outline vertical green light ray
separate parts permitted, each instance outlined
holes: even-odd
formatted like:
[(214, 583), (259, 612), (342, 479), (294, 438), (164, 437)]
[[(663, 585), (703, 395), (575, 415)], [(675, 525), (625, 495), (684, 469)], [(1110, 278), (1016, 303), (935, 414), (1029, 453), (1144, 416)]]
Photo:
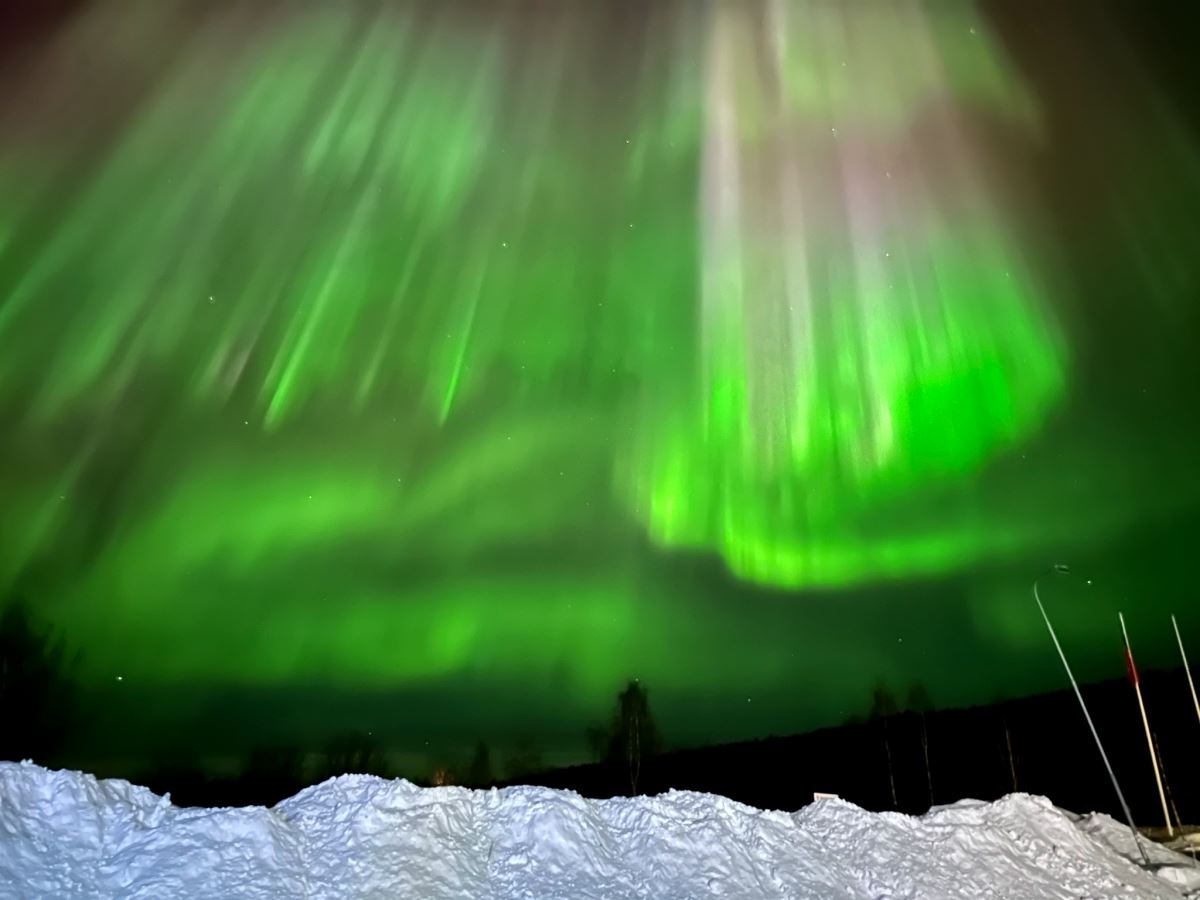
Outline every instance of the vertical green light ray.
[[(996, 159), (1045, 137), (1040, 110), (973, 3), (751, 3), (562, 4), (529, 19), (523, 5), (218, 4), (126, 43), (105, 64), (124, 78), (126, 54), (176, 54), (125, 100), (109, 139), (63, 187), (34, 147), (1, 150), (0, 276), (0, 583), (42, 598), (87, 645), (86, 677), (285, 684), (442, 685), (458, 678), (561, 687), (602, 705), (621, 678), (720, 694), (797, 678), (793, 637), (810, 603), (857, 604), (877, 579), (908, 580), (1108, 540), (1130, 521), (1183, 507), (1198, 491), (1181, 440), (1172, 483), (1142, 459), (1137, 429), (1080, 429), (1077, 340), (1086, 352), (1090, 328), (1059, 325), (1064, 293), (1047, 287), (1053, 230), (1009, 201), (1039, 198), (1021, 179), (1059, 149)], [(1188, 136), (1170, 128), (1154, 155), (1139, 130), (1117, 143), (1135, 176), (1087, 166), (1103, 272), (1133, 272), (1110, 289), (1132, 323), (1148, 300), (1186, 325), (1198, 165)], [(87, 35), (96, 46), (113, 10), (96, 6)]]
[[(659, 542), (714, 548), (743, 577), (782, 585), (835, 584), (893, 571), (896, 549), (862, 540), (856, 523), (876, 505), (927, 491), (934, 483), (970, 476), (1001, 451), (1036, 431), (1065, 385), (1063, 346), (1030, 272), (1005, 238), (1004, 213), (952, 117), (926, 134), (911, 130), (930, 103), (943, 104), (961, 85), (951, 80), (931, 80), (930, 73), (948, 71), (933, 35), (956, 44), (978, 37), (978, 26), (956, 15), (959, 34), (930, 27), (940, 15), (904, 8), (859, 16), (806, 7), (829, 31), (815, 30), (824, 43), (802, 62), (825, 99), (811, 106), (779, 90), (803, 45), (789, 43), (803, 16), (778, 4), (770, 8), (783, 35), (772, 71), (759, 62), (772, 33), (754, 30), (750, 8), (720, 8), (712, 28), (703, 191), (703, 291), (700, 302), (701, 384), (693, 410), (666, 416), (641, 473), (633, 476), (636, 503)], [(961, 563), (963, 546), (900, 550), (917, 571)], [(886, 73), (869, 69), (873, 43), (896, 68)], [(966, 82), (967, 102), (998, 75), (987, 61), (988, 77)], [(936, 171), (920, 161), (924, 156), (946, 158)], [(1013, 92), (986, 89), (984, 100)]]
[[(54, 372), (34, 405), (51, 416), (103, 381), (117, 394), (136, 372), (172, 356), (194, 367), (196, 390), (228, 393), (230, 378), (258, 377), (268, 423), (274, 426), (316, 392), (362, 378), (354, 366), (338, 360), (363, 341), (378, 287), (346, 268), (348, 259), (367, 267), (383, 248), (378, 235), (410, 241), (423, 231), (447, 229), (480, 170), (496, 106), (498, 44), (493, 40), (473, 49), (473, 67), (454, 67), (457, 38), (436, 32), (413, 44), (399, 16), (392, 13), (354, 25), (354, 16), (301, 15), (271, 52), (247, 60), (203, 103), (205, 114), (195, 118), (194, 108), (209, 86), (205, 40), (198, 37), (193, 60), (177, 69), (119, 145), (65, 227), (17, 281), (3, 303), (0, 342), (21, 357), (45, 352), (23, 340), (22, 316), (33, 297), (76, 296), (53, 335)], [(116, 228), (102, 226), (124, 197), (131, 197)]]

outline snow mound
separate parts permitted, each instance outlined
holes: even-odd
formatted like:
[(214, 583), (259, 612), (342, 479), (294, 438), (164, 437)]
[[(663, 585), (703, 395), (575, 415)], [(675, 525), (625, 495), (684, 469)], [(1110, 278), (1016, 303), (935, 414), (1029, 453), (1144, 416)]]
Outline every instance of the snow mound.
[(0, 763), (0, 898), (124, 898), (148, 900), (362, 898), (432, 900), (439, 898), (605, 898), (773, 898), (835, 900), (883, 900), (887, 898), (1038, 898), (1177, 898), (1200, 886), (1200, 874), (1185, 857), (1154, 847), (1151, 871), (1138, 867), (1130, 834), (1106, 816), (1075, 817), (1042, 798), (1015, 794), (994, 803), (967, 801), (916, 818), (895, 814), (872, 814), (841, 800), (821, 800), (794, 814), (757, 810), (714, 795), (674, 791), (652, 798), (588, 800), (570, 792), (531, 787), (478, 791), (452, 787), (427, 789), (366, 776), (343, 776), (307, 789), (272, 808), (184, 809), (142, 787), (68, 771), (51, 771), (29, 763)]

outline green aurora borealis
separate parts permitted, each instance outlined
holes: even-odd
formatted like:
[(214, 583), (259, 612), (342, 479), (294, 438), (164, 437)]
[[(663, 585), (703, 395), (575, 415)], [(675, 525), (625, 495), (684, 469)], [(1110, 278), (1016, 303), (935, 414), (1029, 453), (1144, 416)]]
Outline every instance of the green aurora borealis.
[[(21, 61), (0, 100), (0, 579), (81, 650), (78, 672), (95, 708), (187, 732), (219, 696), (247, 733), (219, 745), (369, 726), (410, 750), (529, 735), (568, 755), (626, 677), (648, 682), (668, 740), (678, 744), (794, 730), (861, 711), (873, 681), (927, 684), (938, 703), (964, 703), (1059, 685), (1027, 592), (1033, 576), (1063, 558), (1094, 575), (1092, 587), (1064, 586), (1054, 608), (1089, 677), (1120, 673), (1109, 621), (1123, 607), (1148, 662), (1170, 663), (1170, 611), (1200, 643), (1187, 562), (1200, 530), (1200, 479), (1194, 461), (1200, 159), (1189, 123), (1117, 27), (1060, 11), (1037, 37), (989, 7), (963, 3), (836, 4), (759, 1), (722, 4), (211, 4), (165, 3), (129, 12), (88, 5)], [(95, 734), (86, 752), (132, 753), (112, 735)]]

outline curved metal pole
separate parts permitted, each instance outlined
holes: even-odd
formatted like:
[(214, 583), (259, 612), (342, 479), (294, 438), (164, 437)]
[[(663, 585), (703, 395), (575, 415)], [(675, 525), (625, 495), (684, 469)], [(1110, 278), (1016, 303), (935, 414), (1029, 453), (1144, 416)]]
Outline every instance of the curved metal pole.
[[(1033, 583), (1033, 592), (1035, 600), (1069, 679), (1118, 798), (1135, 843), (1146, 867), (1151, 865), (1149, 858), (1142, 844), (1130, 810), (1102, 744), (1079, 687), (1071, 669), (1039, 595), (1038, 588), (1042, 575)], [(1064, 565), (1056, 565), (1052, 568), (1055, 574), (1069, 574), (1069, 568)]]

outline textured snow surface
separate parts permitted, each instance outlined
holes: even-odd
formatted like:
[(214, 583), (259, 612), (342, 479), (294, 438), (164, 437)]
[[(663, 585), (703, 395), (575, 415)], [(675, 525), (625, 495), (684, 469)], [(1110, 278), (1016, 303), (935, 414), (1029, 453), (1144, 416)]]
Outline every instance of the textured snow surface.
[(803, 898), (871, 900), (910, 898), (1089, 898), (1177, 898), (1200, 886), (1200, 874), (1185, 857), (1154, 847), (1154, 871), (1145, 871), (1127, 858), (1134, 853), (1130, 834), (1106, 816), (1075, 817), (1034, 796), (1013, 795), (992, 804), (967, 801), (919, 817), (869, 813), (841, 800), (821, 800), (794, 814), (757, 810), (714, 795), (678, 791), (651, 798), (591, 801), (569, 792), (529, 787), (479, 791), (451, 787), (428, 789), (367, 776), (343, 776), (303, 791), (273, 808), (211, 809), (178, 808), (145, 788), (70, 771), (50, 771), (29, 763), (0, 763), (0, 898), (140, 898), (158, 900), (332, 898), (455, 898), (605, 898)]

